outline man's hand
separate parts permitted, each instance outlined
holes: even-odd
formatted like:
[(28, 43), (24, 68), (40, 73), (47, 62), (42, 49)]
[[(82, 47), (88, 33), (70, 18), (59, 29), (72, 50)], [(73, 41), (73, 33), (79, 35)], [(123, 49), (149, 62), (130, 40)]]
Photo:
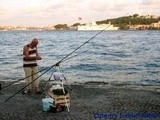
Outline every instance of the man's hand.
[(41, 60), (42, 58), (39, 56), (37, 56), (37, 60)]

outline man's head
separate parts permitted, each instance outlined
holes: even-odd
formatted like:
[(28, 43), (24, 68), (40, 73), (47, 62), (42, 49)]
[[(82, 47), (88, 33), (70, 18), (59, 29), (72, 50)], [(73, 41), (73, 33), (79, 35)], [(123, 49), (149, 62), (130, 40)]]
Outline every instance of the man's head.
[(36, 47), (38, 44), (38, 39), (36, 38), (34, 38), (30, 44), (32, 48)]

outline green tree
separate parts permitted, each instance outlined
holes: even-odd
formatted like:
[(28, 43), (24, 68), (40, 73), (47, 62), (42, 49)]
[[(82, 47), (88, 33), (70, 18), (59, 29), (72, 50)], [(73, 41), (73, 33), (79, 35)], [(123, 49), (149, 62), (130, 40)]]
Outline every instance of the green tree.
[(133, 17), (134, 18), (136, 18), (140, 16), (138, 14), (134, 14)]
[(59, 24), (54, 26), (56, 30), (65, 30), (70, 28), (66, 25), (68, 24)]
[(110, 22), (115, 26), (121, 27), (119, 28), (122, 29), (126, 29), (130, 28), (127, 26), (132, 25), (139, 25), (137, 24), (150, 25), (152, 23), (154, 23), (160, 21), (160, 17), (158, 18), (145, 18), (144, 16), (140, 16), (137, 14), (133, 14), (133, 16), (126, 16), (117, 18), (109, 19), (95, 22), (98, 24), (108, 24)]
[(76, 23), (71, 26), (78, 27), (76, 26), (82, 25), (80, 23)]

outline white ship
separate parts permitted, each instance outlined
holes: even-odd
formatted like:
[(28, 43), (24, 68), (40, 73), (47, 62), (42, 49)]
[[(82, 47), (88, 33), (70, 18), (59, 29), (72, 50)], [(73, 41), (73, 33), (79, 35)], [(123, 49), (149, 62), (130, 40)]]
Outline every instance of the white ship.
[(109, 23), (110, 24), (103, 24), (97, 25), (96, 23), (92, 23), (90, 24), (82, 25), (78, 26), (78, 30), (118, 30), (119, 28), (120, 27), (115, 27)]

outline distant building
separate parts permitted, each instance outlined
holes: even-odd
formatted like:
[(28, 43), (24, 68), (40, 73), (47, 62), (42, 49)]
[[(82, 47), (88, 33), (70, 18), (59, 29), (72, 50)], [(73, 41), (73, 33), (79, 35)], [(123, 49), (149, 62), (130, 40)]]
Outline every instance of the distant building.
[(137, 25), (129, 26), (130, 28), (130, 30), (145, 30), (149, 28), (151, 26), (147, 25), (143, 25), (139, 24)]
[(49, 30), (47, 31), (54, 30), (55, 30), (55, 27), (53, 26), (46, 26), (48, 27), (44, 27), (43, 30)]
[(77, 30), (78, 29), (77, 26), (71, 26), (70, 25), (69, 30)]
[(27, 28), (22, 26), (18, 26), (16, 27), (15, 27), (11, 30), (27, 30)]
[(48, 27), (49, 30), (55, 30), (55, 27), (53, 26)]
[(160, 21), (157, 23), (153, 23), (149, 26), (151, 27), (160, 29)]
[(154, 15), (147, 15), (143, 17), (146, 18), (152, 18), (156, 19), (157, 17)]

